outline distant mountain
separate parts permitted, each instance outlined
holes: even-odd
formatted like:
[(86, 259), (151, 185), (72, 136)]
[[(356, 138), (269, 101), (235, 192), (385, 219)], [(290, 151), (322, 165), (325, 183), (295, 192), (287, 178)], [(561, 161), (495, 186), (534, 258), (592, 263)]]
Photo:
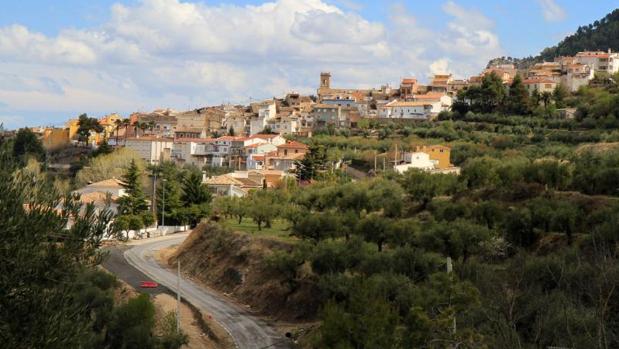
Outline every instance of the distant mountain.
[(610, 48), (614, 51), (619, 51), (619, 8), (602, 19), (586, 26), (579, 27), (575, 34), (568, 36), (556, 46), (544, 49), (539, 57), (545, 60), (551, 60), (559, 56), (572, 56), (579, 52), (589, 50), (600, 50), (605, 51)]
[(564, 56), (572, 56), (581, 51), (594, 50), (598, 50), (605, 51), (610, 48), (614, 51), (619, 51), (619, 8), (606, 16), (604, 18), (586, 26), (579, 27), (575, 33), (567, 37), (555, 46), (544, 49), (538, 56), (534, 57), (521, 58), (503, 57), (494, 59), (490, 61), (489, 65), (500, 63), (511, 63), (520, 68), (525, 68), (537, 62), (546, 61), (552, 61), (555, 57)]

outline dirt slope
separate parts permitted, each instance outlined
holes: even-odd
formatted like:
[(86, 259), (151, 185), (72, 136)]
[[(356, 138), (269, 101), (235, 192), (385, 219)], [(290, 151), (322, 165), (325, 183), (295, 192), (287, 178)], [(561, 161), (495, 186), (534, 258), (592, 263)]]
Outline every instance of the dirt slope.
[(299, 321), (310, 320), (315, 316), (318, 304), (315, 297), (317, 290), (312, 282), (301, 280), (293, 290), (282, 276), (266, 266), (265, 259), (276, 250), (289, 250), (291, 245), (281, 242), (251, 237), (247, 235), (225, 231), (215, 224), (200, 224), (174, 253), (162, 251), (161, 255), (170, 265), (175, 265), (177, 258), (180, 259), (184, 271), (193, 278), (215, 289), (230, 295), (235, 299), (251, 307), (251, 309), (261, 314), (270, 316), (279, 321)]

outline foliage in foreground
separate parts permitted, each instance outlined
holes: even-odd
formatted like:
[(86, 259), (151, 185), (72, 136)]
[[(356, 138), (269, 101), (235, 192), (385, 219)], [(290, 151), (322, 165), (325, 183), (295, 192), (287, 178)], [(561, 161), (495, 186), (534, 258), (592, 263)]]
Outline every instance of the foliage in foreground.
[(4, 348), (178, 348), (187, 340), (184, 336), (166, 330), (159, 336), (154, 335), (153, 306), (146, 294), (130, 301), (126, 305), (116, 306), (114, 302), (114, 288), (118, 285), (114, 277), (96, 269), (104, 256), (100, 247), (102, 239), (106, 234), (115, 234), (109, 223), (113, 217), (109, 209), (96, 210), (93, 205), (81, 206), (78, 197), (59, 195), (51, 183), (38, 173), (18, 167), (9, 154), (0, 152), (0, 190), (3, 194), (0, 200), (0, 276), (0, 339)]

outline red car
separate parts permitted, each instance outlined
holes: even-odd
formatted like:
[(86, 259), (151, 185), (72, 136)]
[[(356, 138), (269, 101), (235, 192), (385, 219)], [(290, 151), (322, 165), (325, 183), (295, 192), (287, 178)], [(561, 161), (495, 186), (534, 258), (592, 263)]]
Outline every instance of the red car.
[(158, 283), (151, 281), (144, 281), (140, 282), (140, 287), (143, 288), (155, 288), (159, 286)]

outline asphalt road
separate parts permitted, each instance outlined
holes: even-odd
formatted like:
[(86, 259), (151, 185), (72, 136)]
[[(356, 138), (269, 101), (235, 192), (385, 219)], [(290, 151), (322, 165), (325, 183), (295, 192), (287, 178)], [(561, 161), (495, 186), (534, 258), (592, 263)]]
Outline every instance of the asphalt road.
[[(190, 280), (181, 279), (181, 294), (184, 299), (205, 313), (210, 315), (231, 335), (238, 349), (255, 349), (270, 348), (285, 349), (290, 348), (285, 338), (277, 333), (268, 323), (250, 313), (245, 309), (227, 300), (215, 292), (201, 287)], [(176, 273), (159, 265), (153, 258), (153, 252), (174, 245), (179, 244), (185, 239), (186, 235), (171, 237), (144, 242), (133, 246), (123, 252), (117, 249), (112, 249), (110, 256), (103, 266), (130, 284), (135, 286), (140, 281), (152, 279), (172, 291), (176, 290), (177, 278)], [(118, 259), (122, 254), (129, 265), (137, 269), (138, 273), (121, 266), (124, 261)], [(165, 292), (169, 290), (145, 289), (150, 293)]]
[(116, 277), (122, 280), (140, 292), (147, 293), (153, 295), (165, 293), (175, 296), (175, 293), (163, 286), (155, 288), (140, 288), (140, 282), (150, 280), (150, 277), (145, 275), (144, 273), (128, 264), (124, 257), (124, 253), (127, 249), (126, 245), (119, 247), (114, 247), (106, 249), (109, 254), (102, 264), (105, 269), (116, 275)]

